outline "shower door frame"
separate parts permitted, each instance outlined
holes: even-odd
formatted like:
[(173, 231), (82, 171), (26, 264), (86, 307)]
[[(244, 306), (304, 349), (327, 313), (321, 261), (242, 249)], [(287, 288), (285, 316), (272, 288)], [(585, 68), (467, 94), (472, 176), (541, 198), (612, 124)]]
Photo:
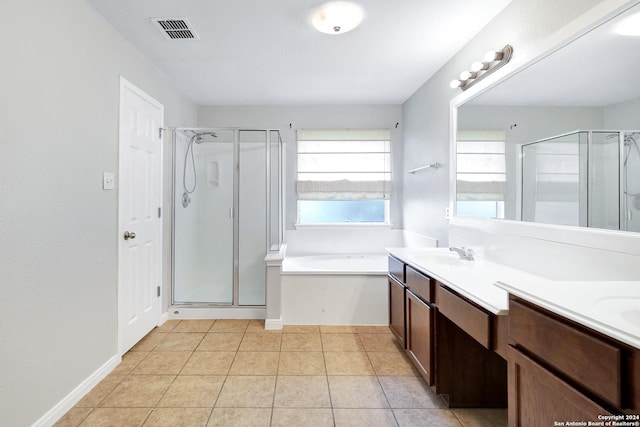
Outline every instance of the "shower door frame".
[[(278, 252), (283, 240), (283, 181), (282, 176), (283, 143), (279, 129), (263, 129), (228, 127), (177, 127), (171, 129), (172, 180), (171, 195), (172, 206), (171, 229), (171, 296), (170, 307), (181, 308), (266, 309), (267, 304), (266, 275), (266, 263), (265, 267), (265, 305), (239, 305), (240, 293), (239, 273), (240, 263), (239, 255), (240, 249), (240, 205), (240, 132), (265, 132), (265, 196), (266, 200), (265, 239), (265, 258), (268, 253)], [(233, 223), (233, 238), (232, 257), (233, 261), (232, 288), (232, 303), (212, 302), (175, 302), (175, 266), (176, 250), (175, 246), (176, 210), (175, 198), (176, 194), (176, 132), (186, 132), (184, 131), (203, 132), (217, 132), (232, 131), (234, 136), (233, 141), (233, 201), (232, 205)], [(278, 250), (271, 249), (271, 235), (272, 181), (271, 170), (272, 166), (271, 137), (271, 132), (276, 132), (278, 136), (278, 195), (277, 199), (279, 216), (278, 227)]]

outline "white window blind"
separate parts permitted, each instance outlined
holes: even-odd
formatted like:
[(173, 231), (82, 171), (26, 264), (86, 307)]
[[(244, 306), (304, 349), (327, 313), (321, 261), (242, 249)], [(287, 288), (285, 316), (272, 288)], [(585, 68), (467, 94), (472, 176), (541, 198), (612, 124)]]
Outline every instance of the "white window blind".
[(385, 200), (390, 198), (391, 183), (390, 130), (297, 130), (298, 150), (297, 191), (299, 200)]
[(506, 133), (501, 130), (459, 130), (457, 134), (457, 179), (456, 186), (457, 200), (464, 201), (503, 201), (506, 193), (506, 168), (505, 149)]

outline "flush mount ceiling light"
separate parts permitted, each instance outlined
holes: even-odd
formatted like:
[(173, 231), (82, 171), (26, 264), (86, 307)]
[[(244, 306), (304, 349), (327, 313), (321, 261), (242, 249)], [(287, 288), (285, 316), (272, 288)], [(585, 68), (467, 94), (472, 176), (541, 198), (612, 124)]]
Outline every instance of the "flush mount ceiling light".
[(640, 36), (640, 13), (637, 13), (626, 18), (618, 24), (616, 26), (614, 30), (617, 34), (621, 35), (630, 36)]
[(314, 10), (311, 16), (311, 23), (317, 30), (323, 33), (335, 35), (339, 34), (343, 34), (356, 28), (362, 22), (364, 15), (363, 9), (358, 5), (354, 3), (346, 1), (333, 1), (324, 4)]

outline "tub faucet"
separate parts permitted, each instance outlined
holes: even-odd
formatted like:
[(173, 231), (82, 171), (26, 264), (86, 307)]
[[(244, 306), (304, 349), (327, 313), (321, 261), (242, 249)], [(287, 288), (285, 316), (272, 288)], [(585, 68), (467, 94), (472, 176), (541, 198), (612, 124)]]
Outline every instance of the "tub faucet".
[(449, 250), (453, 252), (455, 252), (459, 255), (461, 259), (472, 261), (474, 260), (474, 253), (473, 249), (469, 248), (463, 247), (458, 248), (456, 247), (450, 247)]

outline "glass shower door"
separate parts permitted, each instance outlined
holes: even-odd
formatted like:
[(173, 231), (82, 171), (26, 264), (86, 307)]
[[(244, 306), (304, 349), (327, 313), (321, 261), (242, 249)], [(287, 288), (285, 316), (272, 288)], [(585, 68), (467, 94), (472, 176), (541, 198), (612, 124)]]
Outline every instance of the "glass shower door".
[(266, 275), (264, 258), (266, 254), (267, 240), (267, 131), (239, 130), (238, 142), (239, 169), (238, 184), (239, 188), (238, 199), (238, 305), (247, 306), (262, 306), (266, 304), (266, 291), (265, 287)]
[[(174, 278), (173, 301), (177, 304), (192, 303), (233, 304), (233, 278), (234, 264), (233, 259), (234, 237), (233, 213), (234, 191), (234, 131), (216, 131), (214, 138), (213, 134), (201, 134), (199, 138), (195, 132), (176, 132), (174, 211)], [(189, 150), (193, 150), (193, 160)]]
[(526, 221), (577, 226), (586, 224), (586, 199), (587, 195), (586, 182), (586, 157), (583, 153), (587, 141), (586, 133), (578, 132), (528, 144), (522, 145), (522, 219)]

